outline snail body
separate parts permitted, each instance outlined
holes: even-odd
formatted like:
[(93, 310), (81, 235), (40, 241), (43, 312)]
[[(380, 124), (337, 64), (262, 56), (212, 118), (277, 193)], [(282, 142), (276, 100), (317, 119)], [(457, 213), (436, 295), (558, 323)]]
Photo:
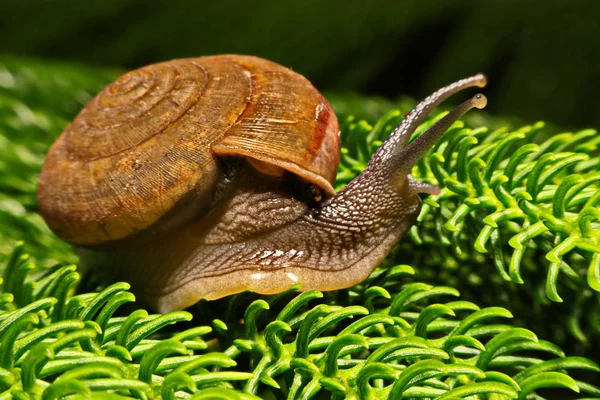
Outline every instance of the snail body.
[(419, 104), (379, 148), (363, 173), (336, 194), (332, 186), (341, 154), (337, 120), (328, 102), (304, 77), (273, 62), (250, 56), (225, 55), (168, 61), (126, 73), (100, 92), (79, 114), (52, 146), (41, 172), (38, 191), (39, 209), (51, 229), (59, 236), (81, 248), (82, 264), (109, 277), (128, 281), (139, 298), (160, 312), (186, 308), (201, 299), (213, 299), (244, 290), (275, 294), (300, 282), (303, 289), (330, 290), (347, 287), (366, 278), (414, 223), (421, 207), (418, 193), (436, 193), (437, 188), (413, 180), (409, 175), (411, 168), (456, 119), (473, 107), (485, 107), (485, 97), (478, 95), (457, 107), (413, 143), (405, 146), (415, 128), (436, 105), (455, 92), (470, 86), (485, 86), (485, 77), (478, 75), (457, 82), (438, 91)]

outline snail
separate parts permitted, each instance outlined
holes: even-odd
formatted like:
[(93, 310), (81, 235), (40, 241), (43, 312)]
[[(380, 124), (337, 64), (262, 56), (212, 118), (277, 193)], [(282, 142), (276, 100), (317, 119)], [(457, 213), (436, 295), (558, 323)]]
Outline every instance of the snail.
[(333, 186), (340, 157), (340, 136), (337, 120), (327, 100), (303, 76), (273, 62), (251, 56), (221, 55), (166, 61), (128, 72), (103, 89), (75, 118), (53, 144), (44, 162), (38, 185), (38, 208), (50, 228), (61, 238), (79, 247), (82, 265), (95, 272), (129, 282), (135, 295), (150, 307), (162, 312), (186, 308), (203, 299), (214, 299), (245, 290), (266, 294), (278, 293), (300, 283), (302, 289), (334, 290), (348, 287), (365, 279), (416, 221), (421, 205), (420, 193), (438, 194), (438, 187), (416, 181), (409, 175), (413, 166), (458, 118), (472, 108), (484, 108), (487, 99), (479, 93), (457, 107), (407, 146), (408, 139), (429, 112), (447, 97), (467, 87), (485, 87), (486, 77), (480, 73), (442, 88), (417, 105), (375, 152), (364, 171), (336, 194)]

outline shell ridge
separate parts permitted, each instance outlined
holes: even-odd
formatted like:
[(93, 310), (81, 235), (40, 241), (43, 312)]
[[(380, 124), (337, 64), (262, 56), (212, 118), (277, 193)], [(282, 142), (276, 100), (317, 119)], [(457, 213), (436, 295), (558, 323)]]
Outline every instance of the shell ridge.
[[(254, 76), (253, 72), (242, 64), (235, 61), (233, 58), (229, 57), (227, 59), (233, 64), (234, 64), (247, 73), (246, 75), (248, 79), (249, 87), (249, 91), (244, 107), (240, 111), (233, 122), (223, 133), (219, 139), (221, 139), (227, 135), (239, 122), (242, 115), (244, 115), (250, 104), (252, 98), (255, 92), (256, 86), (254, 80)], [(218, 144), (219, 140), (215, 140), (211, 145), (211, 152), (214, 145)]]
[[(123, 153), (130, 150), (132, 147), (141, 145), (155, 137), (161, 134), (175, 123), (183, 118), (198, 102), (202, 97), (208, 86), (209, 80), (206, 78), (201, 89), (195, 98), (193, 102), (174, 119), (170, 121), (162, 127), (156, 132), (131, 146), (122, 149), (109, 154), (85, 159), (78, 159), (78, 161), (89, 162), (112, 157)], [(154, 108), (151, 108), (146, 110), (141, 114), (136, 117), (137, 119), (141, 116), (149, 114)], [(205, 68), (199, 65), (195, 64), (199, 67), (207, 78), (208, 74)], [(70, 137), (70, 130), (65, 137)], [(112, 140), (112, 134), (108, 137)], [(122, 125), (116, 125), (112, 128), (117, 127)]]
[[(157, 104), (153, 104), (152, 107), (146, 110), (142, 113), (133, 117), (120, 122), (105, 126), (98, 126), (91, 124), (89, 124), (87, 118), (79, 122), (87, 128), (92, 128), (100, 130), (109, 130), (123, 125), (128, 122), (134, 119), (147, 114), (151, 112), (156, 105)], [(111, 110), (123, 108), (125, 109), (131, 106), (130, 102), (128, 102), (115, 106), (109, 108), (101, 105), (102, 99), (99, 95), (92, 100), (97, 107), (96, 110), (103, 112), (107, 112), (104, 110)], [(151, 90), (157, 86), (158, 82), (153, 82), (148, 91), (137, 97), (132, 99), (132, 101), (138, 101), (143, 98), (152, 94)], [(101, 91), (100, 94), (104, 94), (110, 91), (110, 86)], [(180, 72), (176, 72), (175, 80), (180, 76)], [(116, 94), (111, 94), (109, 95), (113, 96)], [(84, 111), (86, 110), (84, 107)]]

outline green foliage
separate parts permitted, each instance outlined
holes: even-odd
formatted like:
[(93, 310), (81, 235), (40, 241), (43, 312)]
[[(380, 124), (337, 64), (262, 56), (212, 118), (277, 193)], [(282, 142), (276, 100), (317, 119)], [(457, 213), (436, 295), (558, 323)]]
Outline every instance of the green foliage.
[[(600, 140), (595, 131), (590, 129), (579, 132), (556, 135), (538, 145), (533, 142), (533, 138), (545, 124), (539, 123), (511, 132), (504, 128), (490, 133), (486, 128), (468, 129), (460, 122), (454, 125), (428, 156), (417, 165), (413, 175), (420, 180), (442, 186), (441, 194), (427, 198), (419, 219), (421, 223), (413, 228), (412, 237), (417, 244), (450, 246), (458, 256), (465, 254), (463, 248), (469, 245), (479, 253), (491, 253), (497, 271), (503, 280), (523, 283), (520, 270), (524, 254), (528, 248), (546, 251), (545, 258), (549, 261), (546, 294), (552, 301), (562, 301), (556, 290), (558, 277), (561, 271), (578, 285), (585, 277), (590, 288), (600, 291), (600, 245), (599, 216), (600, 191), (597, 186), (600, 176), (598, 171), (599, 157), (590, 157)], [(340, 187), (365, 167), (372, 152), (401, 118), (398, 111), (392, 111), (378, 121), (374, 128), (363, 122), (351, 123), (347, 128), (350, 134), (344, 136), (344, 156), (338, 179)], [(576, 271), (567, 259), (572, 252), (575, 265), (582, 259), (588, 262), (587, 271)], [(509, 236), (508, 243), (513, 249), (508, 266), (505, 260), (503, 234)], [(425, 126), (444, 116), (440, 114)]]
[(36, 212), (36, 190), (39, 171), (49, 147), (60, 132), (93, 95), (116, 76), (116, 71), (108, 71), (70, 64), (39, 62), (5, 58), (0, 61), (0, 227), (0, 262), (4, 261), (16, 241), (27, 240), (31, 256), (40, 263), (47, 266), (59, 261), (73, 263), (77, 261), (70, 247), (52, 235), (42, 219)]
[[(483, 113), (472, 113), (455, 125), (412, 173), (416, 178), (443, 187), (440, 195), (427, 197), (418, 224), (369, 280), (353, 288), (324, 294), (315, 291), (258, 298), (248, 293), (215, 302), (202, 302), (190, 311), (154, 316), (137, 307), (126, 283), (118, 283), (99, 291), (74, 295), (79, 279), (74, 251), (51, 234), (36, 211), (35, 188), (43, 158), (53, 140), (93, 94), (114, 77), (116, 72), (59, 64), (26, 62), (11, 59), (0, 62), (0, 267), (4, 277), (0, 287), (0, 398), (58, 398), (68, 395), (103, 397), (108, 390), (126, 397), (269, 398), (399, 398), (557, 398), (545, 388), (566, 388), (562, 395), (579, 390), (581, 397), (600, 397), (600, 389), (586, 382), (598, 381), (598, 365), (583, 357), (567, 357), (561, 348), (540, 338), (550, 338), (571, 352), (584, 353), (570, 337), (592, 342), (600, 336), (598, 221), (598, 138), (592, 130), (550, 136), (540, 123), (514, 130)], [(413, 104), (367, 100), (335, 97), (332, 102), (341, 115), (343, 154), (338, 176), (338, 189), (362, 171), (374, 150)], [(375, 124), (346, 116), (358, 110)], [(434, 116), (418, 129), (417, 136), (444, 114)], [(501, 319), (516, 316), (509, 325)], [(535, 333), (517, 326), (535, 328)]]
[[(504, 399), (532, 397), (543, 398), (543, 388), (565, 388), (585, 396), (600, 396), (600, 388), (569, 376), (577, 370), (588, 370), (599, 376), (600, 368), (592, 361), (579, 357), (568, 357), (554, 344), (537, 338), (533, 332), (501, 323), (512, 314), (502, 307), (479, 308), (475, 303), (458, 299), (459, 292), (451, 287), (406, 282), (414, 269), (405, 265), (375, 271), (365, 282), (340, 294), (335, 301), (319, 292), (287, 293), (246, 302), (242, 316), (241, 295), (229, 298), (224, 320), (212, 319), (212, 326), (184, 325), (193, 315), (184, 311), (158, 315), (130, 307), (135, 300), (126, 283), (116, 283), (99, 292), (72, 295), (80, 277), (74, 266), (56, 267), (39, 276), (29, 277), (32, 266), (20, 242), (12, 253), (0, 287), (0, 397), (56, 399), (75, 394), (87, 397), (109, 392), (132, 398), (216, 398), (312, 398), (320, 394), (337, 399), (460, 398), (471, 397)], [(172, 323), (180, 327), (175, 330), (167, 329)], [(211, 308), (205, 301), (198, 308)]]
[[(600, 333), (599, 307), (600, 275), (600, 204), (599, 136), (591, 129), (547, 137), (541, 122), (514, 130), (504, 127), (489, 131), (486, 127), (473, 129), (463, 122), (457, 122), (412, 172), (416, 179), (443, 187), (440, 195), (426, 197), (418, 223), (411, 231), (412, 243), (400, 245), (395, 262), (407, 262), (420, 266), (426, 277), (445, 284), (449, 283), (463, 287), (455, 278), (443, 273), (454, 273), (459, 265), (469, 265), (461, 271), (470, 275), (478, 269), (487, 275), (477, 277), (482, 290), (494, 280), (482, 268), (494, 267), (498, 275), (497, 284), (505, 282), (524, 284), (527, 290), (520, 292), (533, 297), (536, 303), (563, 302), (558, 290), (568, 291), (568, 302), (579, 309), (561, 317), (570, 334), (583, 341)], [(338, 188), (354, 178), (366, 165), (372, 153), (403, 117), (400, 111), (392, 110), (379, 119), (375, 125), (349, 117), (342, 124), (343, 155), (338, 178)], [(427, 122), (415, 133), (416, 137), (445, 114), (441, 113)], [(441, 276), (427, 276), (427, 270), (439, 274), (440, 266), (446, 267)], [(581, 317), (585, 320), (585, 330), (580, 325)], [(489, 304), (498, 304), (494, 298)]]

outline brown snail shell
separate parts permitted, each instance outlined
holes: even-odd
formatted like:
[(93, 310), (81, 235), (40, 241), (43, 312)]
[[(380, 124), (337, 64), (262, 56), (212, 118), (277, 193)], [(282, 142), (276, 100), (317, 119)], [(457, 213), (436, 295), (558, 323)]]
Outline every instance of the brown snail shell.
[(273, 62), (250, 56), (222, 55), (176, 60), (150, 65), (127, 73), (101, 91), (80, 113), (52, 146), (41, 172), (38, 194), (40, 210), (51, 229), (63, 239), (79, 245), (95, 245), (116, 241), (150, 231), (155, 233), (169, 229), (202, 214), (216, 189), (219, 178), (218, 156), (242, 156), (258, 161), (253, 164), (266, 170), (271, 166), (292, 172), (331, 195), (338, 164), (340, 144), (337, 120), (327, 100), (302, 76)]

